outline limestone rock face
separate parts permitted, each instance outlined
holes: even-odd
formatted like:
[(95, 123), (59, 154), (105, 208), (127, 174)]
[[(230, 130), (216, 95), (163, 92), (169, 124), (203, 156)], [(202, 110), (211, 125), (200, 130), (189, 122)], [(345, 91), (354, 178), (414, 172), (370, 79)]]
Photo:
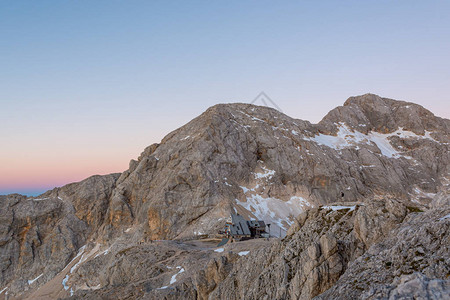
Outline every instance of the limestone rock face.
[(93, 231), (97, 229), (106, 208), (103, 202), (108, 199), (118, 175), (110, 175), (106, 176), (93, 176), (79, 183), (71, 184), (45, 193), (39, 197), (29, 198), (19, 195), (0, 196), (1, 205), (0, 210), (0, 260), (1, 274), (0, 280), (2, 288), (8, 283), (6, 292), (11, 295), (28, 291), (48, 281), (60, 272), (72, 259), (78, 251), (86, 242)]
[[(349, 98), (344, 105), (331, 110), (318, 125), (292, 118), (273, 109), (246, 104), (221, 104), (214, 106), (184, 126), (167, 135), (159, 144), (149, 145), (124, 173), (91, 177), (81, 182), (54, 189), (34, 198), (12, 195), (0, 196), (0, 294), (26, 299), (62, 298), (66, 297), (94, 299), (126, 298), (133, 299), (310, 299), (314, 297), (345, 299), (407, 296), (411, 286), (419, 286), (430, 295), (448, 290), (449, 259), (448, 242), (450, 163), (450, 121), (437, 117), (419, 105), (369, 94)], [(262, 219), (272, 224), (272, 235), (285, 238), (265, 243), (226, 245), (224, 252), (214, 252), (214, 246), (191, 245), (187, 241), (222, 229), (231, 211), (251, 218)]]
[(444, 299), (450, 299), (450, 281), (448, 281), (437, 279), (430, 279), (420, 273), (415, 273), (410, 275), (403, 275), (402, 277), (395, 279), (392, 285), (385, 288), (381, 291), (375, 294), (371, 291), (363, 296), (365, 297), (375, 299), (429, 299), (433, 300)]
[(117, 228), (134, 225), (144, 226), (144, 233), (153, 239), (166, 238), (185, 238), (199, 232), (215, 232), (223, 224), (216, 221), (227, 216), (232, 208), (243, 208), (250, 216), (262, 218), (266, 216), (262, 202), (269, 201), (281, 212), (267, 220), (286, 231), (297, 215), (309, 207), (340, 201), (359, 201), (377, 195), (389, 195), (427, 205), (432, 197), (446, 181), (449, 173), (449, 121), (434, 116), (427, 110), (415, 104), (385, 99), (371, 94), (348, 99), (344, 106), (333, 110), (317, 125), (291, 118), (272, 109), (244, 104), (220, 105), (214, 106), (188, 124), (166, 136), (161, 143), (148, 147), (137, 160), (130, 163), (130, 169), (124, 172), (119, 179), (109, 204), (103, 234), (114, 236)]
[[(422, 212), (405, 211), (400, 205), (391, 206), (392, 199), (366, 200), (357, 207), (311, 210), (298, 217), (299, 227), (282, 240), (270, 248), (264, 248), (247, 256), (236, 263), (225, 280), (220, 283), (210, 295), (209, 299), (310, 299), (316, 297), (316, 299), (400, 299), (398, 297), (428, 299), (444, 299), (449, 296), (450, 246), (450, 217), (450, 207), (429, 210)], [(384, 223), (386, 233), (376, 232), (376, 240), (361, 234), (355, 225), (362, 219), (366, 218), (368, 213), (372, 216), (375, 227)], [(388, 207), (396, 208), (388, 211)]]
[(83, 245), (86, 238), (86, 225), (81, 221), (77, 219), (64, 202), (58, 199), (51, 198), (39, 200), (30, 200), (25, 197), (16, 195), (0, 196), (2, 205), (0, 214), (1, 218), (0, 236), (1, 244), (0, 260), (1, 273), (0, 282), (4, 283), (11, 282), (8, 288), (10, 294), (16, 291), (25, 291), (35, 287), (38, 282), (33, 281), (36, 277), (41, 283), (55, 276), (70, 260), (72, 255), (77, 252), (79, 247)]
[[(392, 299), (397, 299), (402, 295), (406, 298), (415, 296), (430, 295), (423, 299), (431, 298), (440, 299), (438, 295), (449, 295), (449, 281), (448, 276), (450, 269), (450, 218), (444, 218), (450, 214), (450, 206), (437, 209), (432, 209), (422, 212), (410, 212), (401, 224), (395, 227), (378, 242), (374, 244), (362, 255), (348, 265), (348, 269), (339, 279), (335, 285), (318, 298), (323, 299), (337, 298), (342, 299)], [(418, 290), (411, 291), (412, 286)]]

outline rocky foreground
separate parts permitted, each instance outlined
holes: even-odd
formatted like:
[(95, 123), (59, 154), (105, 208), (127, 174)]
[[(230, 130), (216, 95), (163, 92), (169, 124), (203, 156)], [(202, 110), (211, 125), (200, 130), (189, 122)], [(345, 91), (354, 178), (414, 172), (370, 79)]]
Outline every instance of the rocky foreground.
[[(418, 105), (369, 94), (348, 99), (343, 106), (330, 111), (319, 124), (293, 119), (273, 109), (246, 104), (223, 104), (214, 106), (197, 118), (166, 136), (160, 144), (149, 145), (124, 173), (91, 177), (81, 182), (54, 189), (34, 198), (17, 195), (0, 196), (0, 299), (247, 299), (415, 299), (450, 299), (450, 145), (450, 120), (440, 118)], [(236, 211), (249, 218), (263, 219), (273, 225), (276, 238), (233, 243), (217, 248), (214, 240), (198, 238), (214, 236), (231, 213)]]

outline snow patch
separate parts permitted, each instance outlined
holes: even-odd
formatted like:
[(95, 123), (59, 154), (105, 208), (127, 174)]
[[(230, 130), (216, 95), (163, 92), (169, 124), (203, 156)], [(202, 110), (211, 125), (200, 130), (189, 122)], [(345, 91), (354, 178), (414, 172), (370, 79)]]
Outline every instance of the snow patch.
[(111, 248), (110, 246), (109, 248), (95, 255), (94, 258), (95, 258), (103, 254), (103, 255), (107, 255), (109, 252)]
[(224, 251), (224, 248), (217, 248), (219, 249), (215, 249), (214, 252), (221, 253)]
[(259, 179), (266, 178), (271, 179), (275, 173), (275, 171), (273, 170), (271, 170), (263, 166), (260, 168), (262, 168), (264, 172), (262, 173), (254, 173), (255, 179)]
[(254, 121), (256, 121), (265, 122), (265, 121), (255, 117), (246, 113), (242, 111), (238, 111), (250, 118)]
[(190, 135), (187, 136), (181, 139), (181, 141), (185, 140), (191, 137), (190, 136)]
[(242, 251), (237, 254), (240, 256), (244, 256), (248, 254), (249, 254), (250, 251)]
[(322, 208), (326, 209), (330, 209), (334, 211), (346, 209), (350, 209), (350, 211), (351, 211), (355, 210), (356, 206), (357, 205), (349, 206), (334, 205), (330, 206), (322, 206)]
[(84, 256), (84, 251), (86, 247), (86, 245), (82, 247), (81, 247), (77, 255), (72, 261), (73, 261), (81, 255), (81, 257), (79, 261), (70, 269), (70, 273), (74, 273), (72, 272), (75, 271), (81, 263), (85, 261), (86, 259), (83, 260)]
[(447, 215), (439, 219), (440, 221), (448, 219), (450, 219), (450, 214), (447, 214)]
[(167, 286), (162, 286), (164, 287), (157, 288), (157, 290), (166, 289), (169, 287)]
[(3, 288), (0, 292), (1, 295), (7, 288), (8, 290), (8, 287), (7, 287)]
[(418, 196), (429, 198), (434, 198), (436, 195), (436, 193), (431, 193), (425, 192), (420, 189), (416, 187), (415, 189), (414, 187), (414, 193)]
[(41, 201), (50, 199), (47, 197), (45, 198), (33, 198), (30, 200), (36, 201)]
[(257, 190), (260, 186), (258, 183), (255, 187), (250, 189), (244, 186), (240, 186), (241, 190), (242, 189), (244, 193), (245, 194), (249, 192), (256, 192), (256, 188)]
[(254, 191), (254, 189), (248, 189), (247, 187), (241, 186), (239, 187), (244, 191), (242, 192), (246, 193), (250, 191)]
[(35, 278), (31, 280), (28, 280), (28, 285), (31, 285), (32, 284), (42, 276), (43, 276), (43, 273), (41, 274)]
[(230, 120), (232, 121), (238, 125), (244, 128), (244, 130), (248, 130), (247, 129), (252, 127), (249, 125), (245, 125), (241, 124), (238, 122), (234, 120)]
[[(83, 258), (83, 254), (86, 247), (86, 245), (84, 245), (84, 246), (80, 248), (77, 254), (69, 263), (64, 269), (68, 268), (66, 267), (68, 266), (78, 258), (81, 256), (82, 256), (80, 260), (70, 269), (70, 273), (72, 273), (80, 263), (81, 259)], [(64, 279), (63, 278), (62, 284), (65, 290), (69, 290), (69, 286), (67, 286), (67, 282), (69, 279), (69, 274), (67, 274)]]
[(353, 131), (343, 123), (341, 122), (338, 127), (338, 131), (336, 136), (322, 134), (322, 133), (313, 137), (305, 137), (302, 139), (313, 141), (320, 145), (324, 145), (330, 148), (337, 150), (349, 147), (353, 147), (360, 143), (370, 144), (374, 143), (385, 157), (398, 158), (402, 156), (402, 153), (397, 151), (391, 144), (389, 140), (390, 137), (397, 136), (401, 138), (405, 138), (428, 139), (437, 142), (431, 135), (432, 132), (426, 131), (423, 136), (405, 130), (401, 127), (394, 132), (386, 134), (375, 132), (370, 132), (366, 134), (357, 131)]
[(69, 280), (69, 276), (68, 273), (62, 281), (62, 284), (65, 290), (68, 290), (69, 288), (69, 286), (67, 286), (67, 281)]
[[(260, 195), (252, 194), (247, 196), (246, 201), (240, 201), (236, 198), (236, 202), (254, 215), (255, 217), (268, 223), (274, 224), (285, 231), (292, 225), (294, 218), (298, 215), (303, 212), (305, 207), (310, 207), (311, 205), (308, 201), (301, 197), (296, 196), (292, 196), (289, 201), (284, 201), (273, 197), (269, 198), (265, 198)], [(277, 233), (276, 230), (273, 232)]]
[(180, 271), (172, 276), (171, 280), (170, 281), (170, 285), (176, 282), (177, 281), (176, 278), (177, 276), (185, 271), (184, 268), (180, 267), (182, 266), (178, 266), (175, 268), (180, 269)]

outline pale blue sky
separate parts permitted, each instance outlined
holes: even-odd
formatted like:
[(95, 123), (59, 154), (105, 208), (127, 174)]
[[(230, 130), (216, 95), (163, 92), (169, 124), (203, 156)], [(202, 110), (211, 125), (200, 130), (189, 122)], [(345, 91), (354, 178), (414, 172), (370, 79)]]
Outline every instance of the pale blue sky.
[(249, 102), (263, 89), (290, 116), (317, 122), (331, 109), (342, 104), (350, 96), (371, 92), (387, 97), (417, 102), (441, 117), (450, 118), (450, 1), (151, 1), (2, 1), (0, 5), (0, 135), (2, 142), (0, 149), (0, 173), (13, 175), (0, 175), (0, 194), (13, 191), (40, 190), (81, 179), (91, 174), (123, 171), (131, 158), (136, 158), (144, 148), (201, 113), (210, 106), (222, 102)]

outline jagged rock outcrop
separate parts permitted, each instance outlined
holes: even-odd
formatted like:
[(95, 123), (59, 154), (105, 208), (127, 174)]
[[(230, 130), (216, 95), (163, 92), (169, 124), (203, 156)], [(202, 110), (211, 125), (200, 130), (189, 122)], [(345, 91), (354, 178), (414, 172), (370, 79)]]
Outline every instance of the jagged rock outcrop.
[(72, 255), (77, 252), (79, 247), (83, 245), (86, 238), (86, 227), (84, 223), (77, 219), (67, 206), (59, 199), (29, 200), (23, 196), (12, 195), (8, 196), (1, 196), (0, 200), (3, 205), (0, 209), (1, 223), (1, 251), (0, 256), (1, 278), (0, 282), (12, 282), (8, 287), (9, 292), (30, 290), (34, 283), (33, 279), (48, 280), (57, 274), (70, 260)]
[[(444, 218), (450, 211), (450, 207), (420, 212), (409, 211), (397, 201), (395, 210), (388, 211), (390, 201), (378, 200), (376, 205), (369, 201), (356, 208), (353, 213), (349, 208), (333, 212), (329, 210), (311, 210), (299, 217), (300, 228), (271, 249), (262, 249), (240, 261), (212, 294), (211, 299), (312, 299), (315, 295), (319, 299), (395, 299), (401, 296), (406, 298), (414, 296), (424, 299), (444, 299), (449, 296), (450, 252), (450, 218)], [(364, 234), (357, 233), (356, 226), (360, 219), (366, 217), (368, 210), (372, 213), (374, 222), (385, 227), (387, 234), (383, 235), (367, 251), (367, 242), (373, 235), (369, 231)], [(259, 262), (260, 252), (267, 252), (265, 261)], [(405, 221), (397, 217), (404, 214)]]
[(106, 176), (93, 176), (79, 183), (70, 184), (63, 187), (55, 189), (35, 198), (29, 198), (19, 195), (0, 196), (1, 205), (0, 210), (0, 263), (1, 273), (0, 282), (9, 284), (5, 291), (12, 295), (30, 290), (49, 280), (59, 273), (72, 259), (78, 251), (87, 241), (91, 233), (98, 228), (99, 222), (107, 206), (104, 202), (108, 199), (118, 175), (108, 175)]
[[(450, 121), (437, 117), (419, 105), (368, 95), (349, 98), (343, 106), (332, 110), (318, 125), (291, 118), (273, 109), (246, 104), (219, 104), (168, 135), (159, 143), (147, 147), (137, 160), (130, 160), (129, 169), (120, 174), (97, 176), (50, 191), (35, 199), (12, 195), (1, 197), (0, 242), (1, 289), (13, 296), (37, 297), (36, 288), (50, 289), (50, 283), (64, 280), (53, 295), (59, 297), (107, 298), (113, 295), (119, 297), (155, 299), (197, 298), (202, 299), (309, 299), (313, 297), (390, 297), (406, 291), (399, 285), (420, 281), (427, 289), (435, 285), (445, 291), (448, 269), (448, 250), (444, 244), (435, 242), (430, 235), (436, 234), (443, 243), (449, 236), (441, 232), (448, 224), (448, 219), (435, 219), (449, 207), (447, 193), (450, 181)], [(211, 257), (211, 247), (200, 250), (183, 244), (164, 245), (164, 251), (150, 241), (159, 239), (186, 240), (200, 235), (218, 232), (232, 210), (248, 217), (262, 218), (273, 224), (273, 232), (281, 234), (290, 227), (285, 239), (241, 256), (233, 252)], [(371, 252), (376, 250), (409, 262), (417, 258), (401, 251), (405, 247), (424, 251), (423, 260), (412, 270), (427, 277), (400, 279), (402, 275), (411, 275), (406, 262), (401, 268), (406, 274), (394, 273), (392, 268), (378, 270), (385, 262), (381, 256)], [(178, 271), (156, 266), (174, 255), (182, 252)], [(437, 259), (430, 251), (442, 256), (444, 260), (435, 270), (425, 264)], [(380, 280), (352, 283), (360, 275), (379, 276)], [(319, 208), (338, 202), (353, 208), (341, 209)], [(177, 282), (163, 288), (182, 268), (185, 272)], [(189, 259), (200, 261), (202, 265), (180, 263)], [(426, 238), (427, 245), (416, 244)]]
[[(446, 205), (424, 211), (407, 206), (409, 212), (405, 219), (397, 226), (384, 235), (382, 240), (374, 244), (361, 256), (350, 264), (346, 272), (332, 288), (322, 295), (321, 299), (337, 298), (342, 299), (375, 299), (396, 297), (393, 295), (405, 293), (404, 297), (408, 296), (403, 286), (406, 281), (413, 280), (414, 276), (404, 276), (419, 273), (416, 283), (421, 282), (421, 287), (417, 286), (418, 290), (411, 292), (412, 296), (415, 292), (418, 296), (423, 293), (433, 295), (428, 289), (428, 284), (424, 283), (432, 280), (435, 284), (440, 283), (436, 291), (437, 296), (443, 288), (449, 296), (450, 254), (450, 206)], [(420, 274), (424, 275), (428, 278), (424, 278)]]
[(363, 296), (373, 299), (428, 299), (432, 300), (445, 299), (445, 300), (450, 299), (450, 280), (430, 279), (420, 273), (415, 273), (410, 275), (403, 275), (399, 278), (396, 278), (393, 283), (375, 294), (371, 291)]

